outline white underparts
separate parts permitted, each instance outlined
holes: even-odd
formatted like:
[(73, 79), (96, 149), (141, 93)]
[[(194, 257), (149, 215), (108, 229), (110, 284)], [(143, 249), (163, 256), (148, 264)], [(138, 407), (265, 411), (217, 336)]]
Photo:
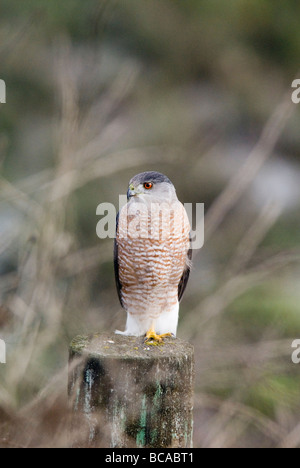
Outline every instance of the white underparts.
[(179, 303), (177, 302), (170, 310), (166, 312), (162, 312), (158, 318), (153, 321), (152, 317), (148, 317), (137, 315), (133, 315), (127, 312), (127, 319), (125, 331), (123, 332), (116, 330), (115, 334), (119, 334), (129, 336), (144, 336), (151, 327), (154, 322), (155, 333), (159, 334), (172, 333), (175, 337), (177, 333), (178, 320), (179, 314)]

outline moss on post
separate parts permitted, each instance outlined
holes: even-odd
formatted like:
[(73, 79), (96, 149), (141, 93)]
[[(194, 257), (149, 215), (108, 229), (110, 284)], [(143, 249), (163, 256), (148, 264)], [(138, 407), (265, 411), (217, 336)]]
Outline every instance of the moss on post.
[(192, 428), (193, 424), (192, 407), (194, 361), (193, 346), (177, 338), (166, 338), (162, 345), (154, 346), (145, 344), (143, 338), (127, 337), (111, 334), (103, 334), (90, 337), (75, 337), (70, 346), (69, 394), (73, 412), (72, 438), (74, 446), (109, 447), (131, 447), (187, 448), (192, 446)]

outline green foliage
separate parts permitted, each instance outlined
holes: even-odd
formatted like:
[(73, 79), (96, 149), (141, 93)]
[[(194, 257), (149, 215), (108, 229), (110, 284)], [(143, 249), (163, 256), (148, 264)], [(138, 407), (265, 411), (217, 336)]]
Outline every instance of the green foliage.
[(88, 0), (84, 2), (77, 0), (67, 0), (63, 2), (56, 0), (49, 2), (45, 0), (29, 0), (26, 2), (19, 2), (16, 0), (3, 0), (2, 5), (2, 20), (10, 21), (16, 21), (16, 10), (18, 13), (18, 21), (31, 21), (34, 29), (38, 29), (39, 34), (47, 38), (55, 39), (55, 34), (68, 34), (75, 39), (86, 40), (91, 39), (95, 33), (94, 27), (102, 9), (100, 5), (104, 3), (96, 0)]
[(300, 381), (300, 378), (296, 376), (280, 375), (278, 376), (268, 376), (259, 383), (249, 388), (248, 395), (246, 398), (246, 403), (262, 412), (264, 414), (273, 418), (276, 417), (276, 411), (281, 410), (291, 409), (298, 405), (298, 393)]
[(282, 338), (287, 338), (291, 337), (291, 342), (300, 330), (299, 299), (296, 294), (290, 294), (290, 292), (285, 290), (284, 284), (279, 281), (254, 288), (239, 298), (231, 304), (224, 318), (224, 323), (230, 321), (234, 327), (237, 327), (237, 335), (243, 334), (245, 340), (258, 341), (262, 339), (268, 334), (268, 330), (272, 330), (272, 334)]

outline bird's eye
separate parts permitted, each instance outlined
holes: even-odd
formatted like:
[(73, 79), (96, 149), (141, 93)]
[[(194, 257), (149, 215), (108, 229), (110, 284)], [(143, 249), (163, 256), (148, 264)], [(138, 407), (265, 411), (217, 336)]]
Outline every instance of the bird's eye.
[(145, 184), (144, 182), (144, 188), (148, 190), (152, 188), (153, 186), (154, 185), (150, 182), (146, 182)]

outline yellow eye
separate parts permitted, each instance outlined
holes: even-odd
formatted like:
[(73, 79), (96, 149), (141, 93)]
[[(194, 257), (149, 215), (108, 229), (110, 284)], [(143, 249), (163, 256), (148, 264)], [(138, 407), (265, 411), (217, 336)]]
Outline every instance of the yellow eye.
[(154, 185), (150, 182), (146, 182), (145, 184), (144, 182), (144, 188), (148, 190), (152, 188), (153, 186)]

